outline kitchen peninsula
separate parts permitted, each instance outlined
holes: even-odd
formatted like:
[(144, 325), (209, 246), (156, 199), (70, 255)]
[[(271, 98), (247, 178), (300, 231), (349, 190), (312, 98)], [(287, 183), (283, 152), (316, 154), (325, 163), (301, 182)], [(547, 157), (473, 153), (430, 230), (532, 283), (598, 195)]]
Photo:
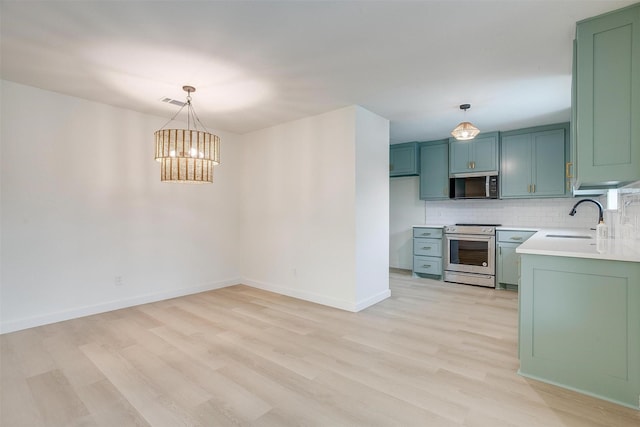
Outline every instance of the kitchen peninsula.
[(519, 350), (521, 375), (578, 391), (634, 408), (640, 408), (640, 241), (614, 240), (598, 241), (593, 233), (560, 233), (541, 230), (516, 249), (522, 258), (519, 300)]

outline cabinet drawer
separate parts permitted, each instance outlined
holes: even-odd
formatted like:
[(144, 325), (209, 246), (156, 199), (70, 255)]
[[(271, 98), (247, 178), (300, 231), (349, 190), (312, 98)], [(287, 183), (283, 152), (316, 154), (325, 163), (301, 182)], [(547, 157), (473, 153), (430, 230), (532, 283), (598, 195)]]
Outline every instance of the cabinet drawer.
[(497, 230), (497, 241), (502, 242), (519, 243), (523, 242), (537, 232), (533, 231), (517, 231), (511, 230), (507, 231)]
[(413, 256), (413, 269), (414, 273), (418, 273), (434, 275), (442, 275), (442, 263), (441, 258), (422, 256)]
[(413, 243), (413, 254), (423, 256), (442, 257), (442, 240), (437, 239), (414, 238)]
[(431, 228), (413, 227), (413, 238), (429, 238), (442, 239), (442, 228)]

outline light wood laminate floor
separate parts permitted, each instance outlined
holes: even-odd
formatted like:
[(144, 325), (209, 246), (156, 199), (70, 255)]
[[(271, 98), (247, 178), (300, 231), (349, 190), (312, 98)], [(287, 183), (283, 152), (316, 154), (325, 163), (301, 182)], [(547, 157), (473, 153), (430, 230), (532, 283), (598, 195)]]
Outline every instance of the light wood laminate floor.
[(412, 278), (407, 273), (391, 272), (392, 297), (359, 313), (350, 313), (243, 286), (237, 286), (1, 335), (1, 401), (0, 426), (171, 426), (470, 426), (640, 426), (640, 412), (518, 376), (517, 343), (517, 293)]

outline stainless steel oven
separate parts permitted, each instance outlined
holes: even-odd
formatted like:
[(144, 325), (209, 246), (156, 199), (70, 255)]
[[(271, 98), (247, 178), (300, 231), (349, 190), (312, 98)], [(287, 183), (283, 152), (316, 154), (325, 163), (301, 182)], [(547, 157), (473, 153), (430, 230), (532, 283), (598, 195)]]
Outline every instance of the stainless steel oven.
[(457, 224), (456, 226), (445, 226), (445, 252), (444, 281), (490, 287), (495, 287), (495, 224), (488, 225), (466, 224)]

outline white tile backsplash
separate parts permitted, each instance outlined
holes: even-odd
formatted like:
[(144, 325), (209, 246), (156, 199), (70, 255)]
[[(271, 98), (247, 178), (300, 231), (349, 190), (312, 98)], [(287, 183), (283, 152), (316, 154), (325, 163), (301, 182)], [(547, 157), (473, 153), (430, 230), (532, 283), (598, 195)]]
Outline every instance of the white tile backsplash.
[(619, 197), (618, 204), (620, 212), (619, 223), (620, 229), (616, 231), (617, 237), (627, 238), (640, 240), (640, 182), (619, 191)]
[[(494, 223), (509, 226), (542, 227), (573, 228), (596, 227), (598, 220), (598, 210), (595, 204), (581, 204), (575, 216), (571, 217), (569, 213), (572, 207), (579, 199), (575, 198), (553, 198), (551, 199), (460, 200), (438, 202), (432, 201), (425, 202), (425, 223), (433, 223), (452, 224), (465, 222), (474, 223)], [(606, 204), (606, 197), (602, 197), (595, 199)]]

